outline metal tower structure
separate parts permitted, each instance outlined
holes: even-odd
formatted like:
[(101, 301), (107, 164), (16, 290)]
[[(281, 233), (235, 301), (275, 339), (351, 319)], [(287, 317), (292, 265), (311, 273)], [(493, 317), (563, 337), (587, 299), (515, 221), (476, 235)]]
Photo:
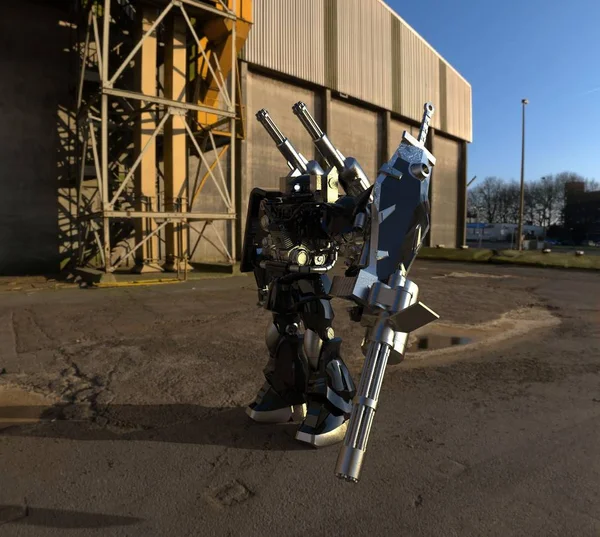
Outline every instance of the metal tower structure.
[[(245, 41), (251, 26), (252, 0), (77, 0), (79, 77), (77, 89), (78, 159), (77, 216), (79, 236), (76, 266), (98, 268), (109, 273), (124, 267), (133, 267), (137, 272), (177, 270), (181, 263), (187, 264), (202, 241), (207, 240), (207, 229), (212, 228), (212, 243), (226, 263), (235, 263), (235, 199), (236, 139), (240, 137), (242, 112), (239, 102), (238, 53)], [(207, 189), (219, 195), (205, 195)]]

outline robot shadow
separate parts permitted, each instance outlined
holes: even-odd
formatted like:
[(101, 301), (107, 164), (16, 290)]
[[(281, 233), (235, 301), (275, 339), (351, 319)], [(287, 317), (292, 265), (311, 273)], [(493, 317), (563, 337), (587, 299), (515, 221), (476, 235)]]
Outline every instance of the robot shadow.
[(313, 448), (294, 440), (298, 423), (274, 424), (261, 424), (254, 422), (246, 415), (244, 407), (224, 408), (214, 408), (195, 405), (176, 404), (166, 405), (108, 405), (100, 409), (90, 409), (89, 405), (69, 404), (48, 408), (17, 406), (0, 408), (0, 436), (17, 436), (41, 437), (81, 441), (149, 441), (204, 445), (217, 445), (241, 449), (276, 451), (305, 450)]

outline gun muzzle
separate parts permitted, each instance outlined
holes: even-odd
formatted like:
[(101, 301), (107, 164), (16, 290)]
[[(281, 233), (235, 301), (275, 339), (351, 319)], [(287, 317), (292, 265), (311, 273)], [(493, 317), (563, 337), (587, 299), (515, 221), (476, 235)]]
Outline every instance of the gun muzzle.
[(309, 112), (304, 102), (297, 102), (292, 108), (293, 112), (300, 120), (303, 125), (315, 141), (321, 138), (324, 134), (324, 133)]
[(329, 166), (334, 166), (340, 173), (344, 168), (344, 161), (345, 157), (336, 149), (308, 111), (304, 102), (297, 102), (292, 108), (294, 113), (299, 119), (312, 138), (314, 144)]
[(278, 145), (284, 142), (286, 138), (284, 137), (282, 133), (272, 119), (270, 115), (266, 109), (260, 109), (256, 114), (256, 119), (260, 122), (276, 144)]

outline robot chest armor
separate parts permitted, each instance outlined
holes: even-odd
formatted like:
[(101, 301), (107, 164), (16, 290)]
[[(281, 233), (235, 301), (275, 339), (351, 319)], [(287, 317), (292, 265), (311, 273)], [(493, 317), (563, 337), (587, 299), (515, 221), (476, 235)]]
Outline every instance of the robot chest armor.
[(319, 204), (308, 202), (290, 201), (283, 198), (275, 200), (266, 200), (261, 205), (258, 217), (262, 234), (261, 247), (261, 257), (268, 260), (282, 262), (303, 267), (317, 267), (326, 265), (335, 250), (335, 246), (324, 229), (323, 223), (324, 215)]

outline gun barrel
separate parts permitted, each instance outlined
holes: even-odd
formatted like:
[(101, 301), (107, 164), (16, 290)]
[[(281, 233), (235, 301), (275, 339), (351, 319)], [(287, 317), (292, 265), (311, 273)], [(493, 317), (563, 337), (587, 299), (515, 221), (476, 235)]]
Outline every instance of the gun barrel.
[(261, 109), (256, 113), (256, 117), (276, 144), (278, 145), (284, 142), (285, 138), (282, 133), (272, 119), (269, 113), (266, 109)]
[(354, 483), (358, 482), (377, 405), (387, 363), (392, 349), (387, 343), (372, 341), (369, 345), (364, 366), (349, 422), (349, 426), (340, 452), (337, 461), (335, 473), (337, 477)]
[(263, 126), (275, 143), (280, 152), (286, 160), (290, 169), (297, 170), (301, 173), (306, 173), (308, 162), (305, 157), (296, 150), (291, 143), (282, 133), (270, 116), (266, 109), (261, 109), (256, 114), (256, 118)]
[(313, 139), (313, 140), (317, 140), (322, 137), (324, 133), (309, 112), (305, 104), (300, 101), (295, 104), (292, 108), (293, 112), (300, 120), (303, 125), (309, 133)]
[(344, 161), (345, 157), (336, 149), (328, 138), (308, 111), (306, 105), (302, 102), (297, 102), (292, 108), (294, 113), (299, 119), (312, 138), (314, 144), (329, 166), (335, 166), (339, 173), (344, 170)]
[(424, 112), (421, 125), (419, 134), (418, 139), (419, 142), (425, 143), (427, 135), (429, 128), (429, 124), (434, 111), (435, 110), (433, 104), (427, 101), (424, 106)]

